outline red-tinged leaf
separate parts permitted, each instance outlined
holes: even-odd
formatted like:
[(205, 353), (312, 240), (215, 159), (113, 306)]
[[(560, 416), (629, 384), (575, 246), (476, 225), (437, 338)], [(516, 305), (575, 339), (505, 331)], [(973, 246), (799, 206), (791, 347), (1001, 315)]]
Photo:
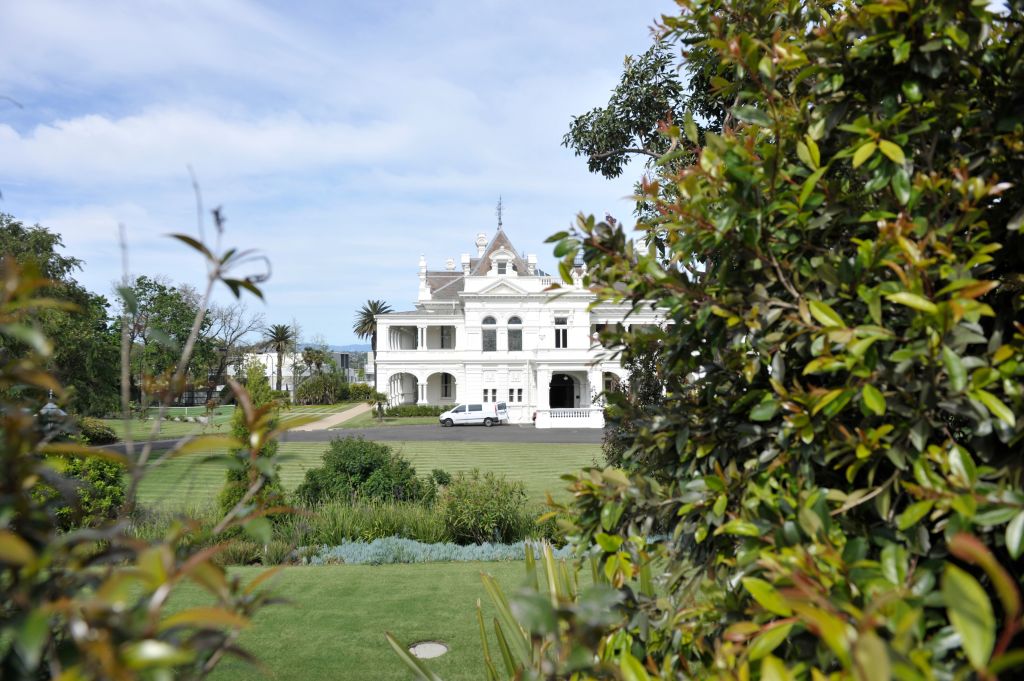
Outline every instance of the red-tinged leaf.
[(971, 575), (951, 563), (947, 563), (943, 575), (941, 589), (950, 622), (960, 637), (963, 650), (972, 666), (978, 670), (986, 667), (994, 647), (996, 634), (996, 625), (991, 603), (984, 589)]
[(950, 553), (961, 560), (976, 565), (984, 570), (991, 580), (1006, 612), (1008, 621), (1015, 620), (1021, 616), (1022, 604), (1019, 591), (1014, 581), (985, 545), (978, 539), (972, 535), (965, 533), (958, 533), (951, 538), (949, 542)]

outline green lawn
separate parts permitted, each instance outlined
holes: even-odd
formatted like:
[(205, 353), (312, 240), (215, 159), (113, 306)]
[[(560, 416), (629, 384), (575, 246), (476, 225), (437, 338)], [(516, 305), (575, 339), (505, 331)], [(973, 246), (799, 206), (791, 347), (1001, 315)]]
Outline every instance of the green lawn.
[[(600, 446), (593, 444), (553, 444), (547, 445), (503, 443), (440, 442), (391, 442), (391, 446), (411, 461), (422, 476), (434, 468), (441, 468), (451, 473), (475, 468), (505, 474), (510, 478), (523, 481), (531, 501), (543, 501), (546, 490), (563, 499), (567, 494), (559, 476), (587, 466), (600, 457)], [(216, 462), (202, 462), (203, 455), (195, 454), (169, 461), (145, 477), (140, 488), (141, 503), (168, 508), (177, 508), (209, 503), (213, 504), (224, 480), (223, 466)], [(281, 477), (285, 488), (290, 490), (299, 484), (308, 468), (319, 466), (327, 443), (283, 443), (279, 450), (282, 457)]]
[[(169, 439), (201, 434), (216, 434), (229, 432), (234, 407), (219, 407), (208, 424), (168, 421), (162, 421), (155, 439)], [(281, 410), (282, 422), (294, 425), (302, 425), (354, 406), (358, 402), (346, 402), (333, 405), (319, 406), (310, 406), (298, 405)], [(136, 440), (150, 440), (154, 420), (131, 419), (131, 436)], [(166, 414), (170, 416), (205, 416), (205, 410), (201, 407), (171, 407)], [(123, 419), (104, 419), (103, 422), (112, 428), (119, 437), (123, 439), (126, 432)], [(154, 416), (159, 410), (153, 409), (148, 412)]]
[[(448, 681), (474, 681), (484, 677), (478, 625), (475, 616), (475, 603), (478, 598), (484, 603), (488, 622), (493, 618), (479, 576), (482, 570), (495, 576), (509, 593), (526, 583), (523, 562), (506, 563), (447, 563), (410, 565), (289, 567), (271, 582), (273, 592), (291, 602), (262, 610), (240, 638), (240, 644), (258, 657), (267, 668), (267, 676), (247, 664), (228, 657), (210, 678), (222, 680), (271, 678), (277, 681), (320, 679), (406, 681), (413, 677), (384, 640), (383, 632), (389, 631), (404, 643), (438, 639), (449, 647), (449, 653), (426, 663)], [(210, 603), (210, 596), (193, 584), (185, 584), (171, 604), (178, 609)], [(249, 581), (261, 568), (235, 568), (230, 571)], [(492, 653), (498, 655), (492, 639)]]
[(386, 417), (382, 419), (377, 419), (371, 410), (342, 423), (332, 427), (332, 429), (344, 429), (384, 427), (411, 425), (439, 425), (438, 417), (434, 416), (406, 417)]

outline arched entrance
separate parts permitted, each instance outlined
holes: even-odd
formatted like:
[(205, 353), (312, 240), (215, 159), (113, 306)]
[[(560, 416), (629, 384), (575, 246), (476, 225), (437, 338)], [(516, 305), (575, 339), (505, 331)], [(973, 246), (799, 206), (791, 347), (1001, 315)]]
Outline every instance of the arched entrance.
[(427, 388), (426, 398), (429, 405), (438, 405), (457, 404), (457, 393), (456, 380), (453, 374), (446, 372), (440, 372), (429, 375), (426, 382)]
[(556, 373), (552, 375), (549, 390), (549, 405), (551, 409), (564, 408), (572, 408), (576, 406), (576, 390), (575, 381), (571, 376), (561, 373)]
[(418, 400), (419, 388), (419, 382), (415, 375), (408, 373), (400, 373), (392, 376), (389, 380), (389, 400), (391, 405), (416, 404)]

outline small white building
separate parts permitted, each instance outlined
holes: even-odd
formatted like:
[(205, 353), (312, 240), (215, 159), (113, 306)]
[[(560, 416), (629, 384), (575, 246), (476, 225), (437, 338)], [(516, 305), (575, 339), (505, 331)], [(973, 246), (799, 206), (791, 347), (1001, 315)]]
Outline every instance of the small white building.
[(423, 257), (419, 263), (419, 291), (415, 310), (377, 315), (378, 344), (377, 367), (379, 389), (389, 395), (391, 404), (451, 405), (468, 402), (506, 402), (512, 423), (535, 423), (538, 428), (567, 427), (604, 427), (600, 394), (626, 375), (619, 362), (597, 343), (597, 333), (607, 324), (649, 325), (662, 323), (662, 318), (656, 311), (637, 311), (624, 320), (631, 307), (602, 304), (590, 310), (595, 294), (581, 286), (582, 268), (576, 268), (575, 285), (549, 290), (558, 280), (538, 269), (536, 255), (521, 256), (500, 226), (492, 239), (481, 233), (476, 237), (476, 255), (462, 254), (458, 263), (451, 257), (444, 270), (430, 271)]

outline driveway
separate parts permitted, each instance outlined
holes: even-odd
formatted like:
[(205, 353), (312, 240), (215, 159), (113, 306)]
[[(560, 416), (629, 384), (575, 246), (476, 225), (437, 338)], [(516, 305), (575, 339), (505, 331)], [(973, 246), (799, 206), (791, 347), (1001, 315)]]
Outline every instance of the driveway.
[(348, 436), (361, 436), (368, 440), (387, 441), (441, 441), (527, 443), (550, 444), (575, 443), (600, 444), (603, 433), (603, 429), (538, 429), (531, 425), (503, 425), (490, 427), (478, 426), (457, 426), (446, 428), (439, 425), (408, 425), (402, 426), (357, 429), (349, 428), (336, 430), (303, 432), (291, 431), (284, 433), (281, 442), (320, 442)]
[[(280, 442), (326, 442), (338, 438), (363, 436), (366, 440), (383, 441), (442, 441), (555, 444), (573, 443), (588, 444), (600, 444), (603, 433), (603, 429), (537, 429), (531, 425), (504, 425), (487, 428), (482, 426), (458, 426), (447, 428), (436, 425), (409, 425), (390, 427), (304, 431), (288, 431), (280, 438)], [(154, 440), (153, 450), (164, 450), (172, 448), (179, 440)], [(124, 452), (123, 443), (106, 447), (114, 451)], [(136, 442), (137, 451), (141, 443)]]

